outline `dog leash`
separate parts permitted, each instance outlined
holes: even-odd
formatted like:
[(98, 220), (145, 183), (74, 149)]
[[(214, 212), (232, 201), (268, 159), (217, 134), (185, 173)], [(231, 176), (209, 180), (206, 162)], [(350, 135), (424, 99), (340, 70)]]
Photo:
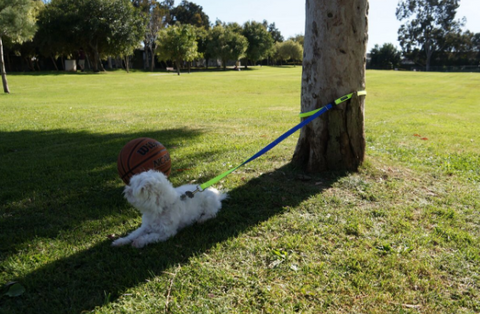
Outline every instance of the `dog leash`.
[(331, 109), (334, 105), (338, 105), (352, 98), (355, 94), (358, 96), (366, 96), (367, 93), (364, 89), (363, 91), (359, 91), (345, 95), (339, 98), (319, 109), (299, 114), (299, 118), (307, 118), (283, 134), (271, 143), (266, 146), (258, 152), (245, 161), (239, 165), (227, 171), (200, 185), (198, 185), (194, 191), (186, 191), (181, 197), (182, 200), (186, 199), (186, 197), (193, 198), (196, 193), (204, 191), (207, 188), (217, 183), (222, 179), (239, 168), (261, 156), (273, 148), (281, 142), (292, 134), (318, 117), (327, 111)]

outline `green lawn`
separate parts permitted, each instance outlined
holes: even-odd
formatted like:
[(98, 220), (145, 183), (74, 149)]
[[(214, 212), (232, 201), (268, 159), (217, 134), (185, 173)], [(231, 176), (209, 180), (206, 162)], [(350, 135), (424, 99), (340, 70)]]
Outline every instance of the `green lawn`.
[[(111, 248), (112, 239), (137, 229), (142, 218), (122, 197), (123, 184), (116, 172), (116, 157), (125, 143), (137, 137), (152, 137), (165, 144), (172, 158), (172, 181), (174, 185), (203, 182), (237, 165), (299, 122), (301, 67), (279, 68), (261, 67), (246, 71), (216, 71), (177, 75), (168, 73), (116, 72), (101, 74), (8, 74), (11, 95), (0, 95), (0, 313), (318, 313), (480, 313), (480, 99), (480, 75), (472, 74), (369, 71), (367, 75), (366, 124), (367, 160), (358, 173), (304, 174), (289, 164), (298, 134), (290, 137), (273, 150), (227, 177), (215, 187), (228, 190), (230, 195), (217, 219), (185, 229), (167, 242), (150, 245), (140, 250), (129, 247)], [(4, 296), (14, 281), (26, 290), (17, 297)]]

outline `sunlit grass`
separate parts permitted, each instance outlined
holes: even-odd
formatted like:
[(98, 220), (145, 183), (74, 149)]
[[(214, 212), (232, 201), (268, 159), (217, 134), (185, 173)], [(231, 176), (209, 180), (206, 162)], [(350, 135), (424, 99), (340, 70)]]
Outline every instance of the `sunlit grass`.
[(176, 185), (191, 182), (201, 183), (238, 164), (299, 122), (301, 68), (260, 68), (244, 71), (216, 71), (177, 75), (168, 73), (120, 72), (101, 74), (8, 74), (11, 95), (0, 95), (0, 231), (0, 294), (7, 290), (6, 284), (16, 280), (27, 290), (18, 297), (0, 296), (0, 313), (76, 313), (93, 311), (99, 313), (410, 313), (470, 313), (480, 311), (480, 241), (480, 156), (480, 103), (475, 96), (480, 87), (480, 75), (471, 74), (370, 71), (367, 75), (366, 125), (367, 160), (358, 173), (305, 174), (288, 164), (296, 143), (295, 134), (266, 155), (225, 178), (217, 187), (229, 190), (230, 196), (217, 219), (184, 230), (171, 240), (138, 250), (129, 247), (111, 248), (111, 239), (137, 228), (141, 220), (137, 212), (121, 197), (123, 185), (116, 172), (116, 155), (127, 141), (144, 135), (161, 141), (172, 155), (172, 182)]

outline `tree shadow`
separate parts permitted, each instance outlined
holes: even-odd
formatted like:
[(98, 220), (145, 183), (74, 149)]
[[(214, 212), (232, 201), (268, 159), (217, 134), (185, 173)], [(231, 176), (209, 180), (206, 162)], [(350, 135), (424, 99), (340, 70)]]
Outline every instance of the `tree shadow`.
[[(174, 156), (176, 144), (183, 141), (194, 141), (194, 138), (200, 135), (199, 131), (180, 128), (149, 132), (122, 134), (94, 134), (87, 132), (73, 133), (65, 130), (0, 132), (0, 172), (2, 176), (0, 194), (0, 213), (2, 218), (0, 222), (0, 252), (5, 256), (15, 253), (35, 237), (55, 238), (61, 231), (78, 227), (85, 219), (100, 219), (105, 216), (115, 215), (124, 202), (121, 193), (123, 187), (118, 176), (116, 164), (118, 153), (127, 142), (137, 137), (150, 137), (158, 140), (169, 149), (170, 154)], [(187, 168), (190, 164), (190, 159), (175, 160), (175, 168)]]
[[(26, 292), (19, 298), (0, 298), (0, 309), (9, 313), (79, 313), (115, 301), (128, 290), (160, 274), (171, 266), (187, 263), (191, 257), (200, 255), (218, 244), (243, 233), (255, 226), (321, 192), (337, 180), (338, 175), (332, 174), (321, 176), (322, 186), (315, 185), (315, 177), (310, 181), (299, 180), (299, 171), (290, 164), (264, 174), (229, 192), (229, 197), (218, 216), (202, 225), (194, 225), (183, 230), (179, 234), (165, 242), (153, 244), (139, 250), (129, 247), (113, 248), (107, 234), (102, 234), (97, 244), (39, 267), (26, 275), (11, 279), (19, 282), (26, 287)], [(128, 140), (143, 136), (161, 139), (166, 147), (174, 146), (178, 140), (193, 138), (199, 134), (194, 131), (178, 129), (142, 134), (119, 134), (103, 135), (83, 133), (70, 134), (63, 130), (44, 132), (26, 132), (0, 133), (0, 141), (9, 136), (10, 143), (28, 139), (24, 145), (0, 145), (0, 156), (19, 153), (31, 146), (62, 155), (78, 168), (66, 177), (55, 171), (55, 164), (41, 163), (46, 170), (28, 167), (29, 160), (19, 160), (9, 175), (20, 179), (10, 179), (8, 183), (13, 188), (26, 187), (20, 194), (9, 190), (0, 192), (2, 203), (8, 202), (0, 224), (1, 235), (0, 250), (2, 257), (19, 252), (36, 238), (55, 239), (64, 231), (70, 231), (83, 223), (86, 219), (104, 222), (106, 217), (121, 217), (120, 208), (129, 209), (133, 215), (139, 216), (123, 199), (118, 184), (109, 184), (108, 180), (119, 180), (116, 171), (116, 160), (112, 161), (112, 152), (118, 152)], [(26, 195), (45, 193), (43, 197), (60, 196), (63, 191), (76, 191), (80, 191), (61, 201), (52, 200), (52, 207), (38, 209), (33, 205), (25, 204)], [(78, 175), (91, 176), (91, 180), (82, 186), (77, 186), (73, 178)], [(33, 170), (30, 184), (23, 184), (26, 177), (20, 172)], [(69, 239), (72, 247), (81, 247), (82, 239)], [(81, 163), (82, 156), (94, 154), (98, 157)], [(52, 186), (45, 182), (45, 176), (59, 181)], [(99, 230), (88, 230), (99, 234), (104, 233), (100, 224)], [(88, 200), (90, 193), (96, 194)]]

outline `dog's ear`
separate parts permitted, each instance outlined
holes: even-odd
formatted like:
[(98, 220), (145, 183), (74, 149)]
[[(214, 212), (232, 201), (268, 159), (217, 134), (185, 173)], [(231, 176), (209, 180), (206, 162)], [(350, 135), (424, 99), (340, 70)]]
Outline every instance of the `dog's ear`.
[(149, 195), (151, 192), (153, 188), (153, 186), (152, 182), (149, 182), (147, 181), (140, 187), (139, 192), (140, 193), (144, 195)]
[(125, 186), (123, 193), (125, 197), (131, 197), (133, 195), (133, 191), (131, 186), (127, 185), (128, 186)]

